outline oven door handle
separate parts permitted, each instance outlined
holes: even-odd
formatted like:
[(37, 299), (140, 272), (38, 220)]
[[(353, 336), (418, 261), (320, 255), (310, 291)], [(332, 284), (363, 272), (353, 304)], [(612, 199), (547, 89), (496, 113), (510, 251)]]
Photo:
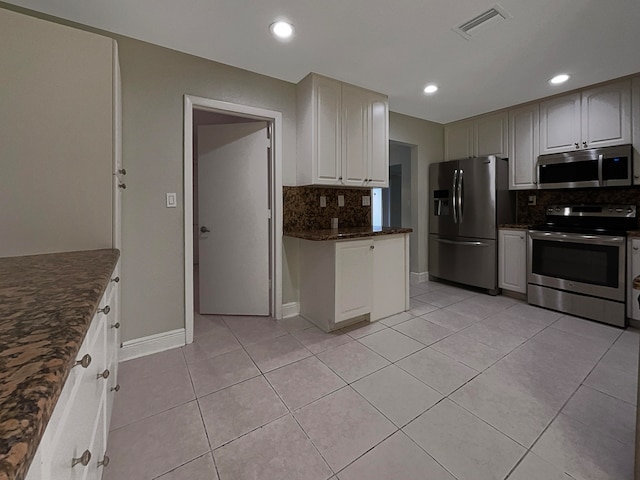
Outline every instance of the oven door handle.
[(625, 237), (619, 236), (607, 236), (583, 234), (575, 234), (555, 232), (549, 232), (529, 231), (529, 235), (531, 239), (559, 241), (565, 241), (569, 242), (574, 241), (583, 242), (587, 242), (595, 244), (616, 244), (614, 245), (624, 244), (625, 240)]
[(487, 243), (482, 242), (478, 241), (455, 241), (444, 239), (436, 239), (437, 242), (455, 245), (472, 246), (489, 246), (489, 244)]

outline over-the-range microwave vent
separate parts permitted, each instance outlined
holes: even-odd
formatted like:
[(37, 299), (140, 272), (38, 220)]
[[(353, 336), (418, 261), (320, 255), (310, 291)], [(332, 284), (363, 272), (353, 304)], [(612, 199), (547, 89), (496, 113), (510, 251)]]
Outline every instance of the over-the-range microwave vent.
[(464, 38), (469, 40), (480, 31), (490, 27), (494, 26), (504, 20), (512, 18), (512, 17), (500, 4), (494, 4), (491, 8), (484, 12), (458, 26), (453, 28), (453, 30)]

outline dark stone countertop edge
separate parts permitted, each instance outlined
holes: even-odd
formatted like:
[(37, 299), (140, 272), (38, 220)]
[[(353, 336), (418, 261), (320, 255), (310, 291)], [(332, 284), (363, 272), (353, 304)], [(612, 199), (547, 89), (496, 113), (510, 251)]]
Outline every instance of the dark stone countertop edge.
[(528, 229), (530, 225), (528, 224), (502, 224), (497, 227), (500, 229), (517, 229), (526, 230)]
[(121, 253), (115, 249), (95, 250), (0, 258), (0, 392), (0, 480), (24, 480), (64, 385)]
[(325, 229), (319, 230), (296, 231), (283, 233), (285, 236), (314, 241), (335, 241), (386, 235), (411, 233), (414, 229), (410, 228), (396, 227), (355, 227), (353, 228)]
[(628, 237), (635, 238), (640, 238), (640, 230), (633, 230), (627, 232)]

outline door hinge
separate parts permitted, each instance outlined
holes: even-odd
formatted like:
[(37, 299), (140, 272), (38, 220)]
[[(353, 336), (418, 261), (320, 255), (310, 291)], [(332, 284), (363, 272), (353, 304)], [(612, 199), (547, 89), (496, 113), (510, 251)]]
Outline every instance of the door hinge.
[(267, 212), (267, 218), (270, 219), (272, 218), (272, 213), (271, 209), (268, 209)]
[(273, 124), (269, 123), (267, 125), (267, 139), (269, 139), (270, 140), (272, 136), (272, 125)]

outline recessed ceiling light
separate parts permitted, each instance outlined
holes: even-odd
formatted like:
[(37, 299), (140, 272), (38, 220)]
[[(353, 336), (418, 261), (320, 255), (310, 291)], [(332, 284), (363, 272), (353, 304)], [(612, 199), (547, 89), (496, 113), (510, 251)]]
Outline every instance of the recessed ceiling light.
[(294, 31), (294, 26), (288, 22), (282, 21), (278, 21), (270, 24), (270, 29), (273, 35), (277, 38), (282, 40), (286, 40), (290, 39), (293, 35)]
[(434, 93), (438, 90), (438, 86), (437, 86), (433, 84), (429, 84), (431, 85), (427, 85), (424, 89), (424, 93), (426, 94), (430, 94)]
[(555, 85), (561, 84), (567, 81), (570, 77), (570, 75), (566, 74), (559, 74), (550, 79), (549, 82), (550, 84)]

